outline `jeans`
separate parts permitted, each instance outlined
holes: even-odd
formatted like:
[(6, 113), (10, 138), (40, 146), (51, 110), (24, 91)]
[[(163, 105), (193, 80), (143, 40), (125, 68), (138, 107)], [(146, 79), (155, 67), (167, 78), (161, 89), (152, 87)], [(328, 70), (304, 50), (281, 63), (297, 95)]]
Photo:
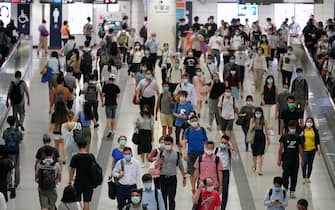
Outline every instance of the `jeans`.
[[(172, 176), (167, 176), (161, 175), (160, 178), (160, 182), (162, 195), (165, 205), (165, 209), (168, 210), (175, 210), (175, 200), (177, 185), (177, 179), (176, 175)], [(169, 208), (166, 207), (168, 206)]]
[(220, 50), (214, 49), (212, 49), (211, 52), (213, 56), (216, 60), (217, 64), (217, 67), (221, 66), (220, 65), (220, 60), (221, 56), (219, 55), (221, 55)]
[(304, 179), (307, 178), (309, 179), (311, 175), (313, 166), (313, 163), (315, 156), (316, 151), (314, 150), (312, 151), (305, 151), (304, 154), (304, 164), (302, 170), (303, 177)]
[[(284, 161), (282, 167), (283, 171), (282, 173), (283, 185), (285, 189), (289, 189), (289, 191), (294, 192), (295, 192), (296, 187), (297, 183), (297, 179), (299, 167), (299, 159), (297, 160)], [(288, 188), (289, 184), (290, 181), (290, 188)]]
[(227, 203), (228, 199), (229, 186), (230, 174), (230, 170), (223, 170), (223, 174), (222, 191), (222, 197), (221, 210), (225, 210), (226, 208)]
[(218, 99), (213, 99), (209, 98), (208, 101), (208, 109), (209, 113), (208, 117), (209, 121), (209, 126), (211, 127), (213, 123), (214, 118), (215, 118), (217, 126), (218, 127), (219, 127), (220, 119), (219, 112), (217, 107), (218, 103)]
[(86, 41), (88, 41), (90, 45), (91, 39), (92, 41), (92, 36), (86, 35), (85, 34)]
[(116, 188), (117, 205), (119, 210), (122, 210), (125, 205), (129, 203), (131, 203), (131, 191), (132, 189), (136, 189), (136, 185), (126, 185), (118, 184)]
[[(20, 162), (19, 153), (17, 154), (8, 154), (8, 158), (13, 161), (15, 168), (15, 180), (14, 184), (16, 188), (20, 183)], [(11, 181), (10, 183), (12, 183)]]
[(25, 107), (24, 100), (21, 100), (23, 101), (19, 104), (11, 104), (13, 112), (13, 116), (16, 118), (17, 126), (23, 126), (24, 118), (25, 120)]
[(246, 150), (249, 150), (249, 143), (248, 145), (247, 140), (248, 126), (246, 125), (242, 125), (241, 127), (245, 137), (244, 139), (245, 141), (245, 146)]

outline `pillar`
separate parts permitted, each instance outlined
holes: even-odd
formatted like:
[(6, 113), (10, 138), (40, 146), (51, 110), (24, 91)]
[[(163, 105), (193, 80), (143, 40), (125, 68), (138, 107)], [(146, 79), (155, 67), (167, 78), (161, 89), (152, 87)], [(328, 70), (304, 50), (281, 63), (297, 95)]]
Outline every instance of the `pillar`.
[(176, 0), (147, 0), (147, 8), (148, 26), (149, 37), (151, 32), (157, 32), (157, 37), (161, 45), (166, 42), (170, 44), (169, 45), (171, 50), (175, 51), (175, 47), (176, 37), (175, 38), (176, 30)]

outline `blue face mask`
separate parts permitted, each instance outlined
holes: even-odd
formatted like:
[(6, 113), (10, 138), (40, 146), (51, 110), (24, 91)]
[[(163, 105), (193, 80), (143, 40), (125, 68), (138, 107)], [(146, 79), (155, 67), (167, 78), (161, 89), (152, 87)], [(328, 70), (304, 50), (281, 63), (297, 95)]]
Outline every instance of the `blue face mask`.
[(131, 155), (124, 155), (124, 157), (126, 161), (130, 161), (131, 159)]
[(143, 183), (143, 186), (145, 190), (151, 190), (152, 188), (152, 183)]
[(141, 199), (140, 201), (140, 197), (136, 196), (132, 196), (131, 198), (131, 202), (134, 204), (136, 204), (140, 203)]
[(270, 85), (271, 84), (273, 83), (273, 79), (267, 79), (267, 81)]
[(288, 103), (288, 108), (290, 109), (294, 109), (295, 107), (295, 103)]
[(152, 77), (152, 75), (150, 74), (146, 75), (145, 76), (146, 79), (151, 79)]
[(168, 92), (169, 91), (169, 87), (163, 87), (162, 90), (163, 88), (163, 92)]

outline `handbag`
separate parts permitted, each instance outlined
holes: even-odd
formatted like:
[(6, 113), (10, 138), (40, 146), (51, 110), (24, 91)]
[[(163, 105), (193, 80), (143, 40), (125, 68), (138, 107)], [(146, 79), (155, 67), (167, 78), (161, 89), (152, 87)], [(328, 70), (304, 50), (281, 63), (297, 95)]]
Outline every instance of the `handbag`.
[(110, 199), (114, 200), (116, 197), (116, 184), (113, 180), (111, 176), (110, 179), (108, 182), (108, 195)]
[(52, 76), (52, 69), (49, 67), (47, 67), (47, 72), (46, 73), (42, 75), (41, 82), (44, 83), (49, 82), (51, 80)]
[(48, 66), (46, 65), (41, 69), (40, 74), (45, 75), (46, 74), (48, 70)]
[(236, 121), (236, 125), (242, 126), (244, 124), (245, 118), (244, 116), (238, 116), (238, 119)]
[(138, 145), (140, 141), (140, 137), (138, 129), (135, 129), (135, 130), (132, 137), (132, 142), (136, 145)]
[(148, 173), (154, 178), (156, 178), (160, 176), (160, 168), (156, 168), (155, 166), (155, 162), (152, 162), (149, 168)]
[(246, 141), (247, 143), (252, 144), (254, 143), (255, 135), (255, 130), (254, 129), (252, 130), (248, 130)]

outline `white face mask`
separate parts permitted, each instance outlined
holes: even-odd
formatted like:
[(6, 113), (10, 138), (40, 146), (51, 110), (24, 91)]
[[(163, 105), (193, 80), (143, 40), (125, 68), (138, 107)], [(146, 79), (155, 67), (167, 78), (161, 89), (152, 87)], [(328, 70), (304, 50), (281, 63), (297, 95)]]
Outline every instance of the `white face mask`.
[(198, 122), (192, 122), (190, 123), (192, 127), (197, 127), (198, 126)]
[(262, 117), (262, 114), (255, 114), (255, 117), (258, 119)]
[(247, 101), (246, 104), (248, 105), (252, 105), (254, 103), (251, 101)]
[(231, 74), (234, 75), (236, 74), (236, 71), (231, 71)]
[(213, 155), (214, 154), (214, 150), (207, 150), (205, 151), (207, 155)]
[(201, 72), (196, 72), (197, 77), (198, 76), (201, 76)]
[(178, 98), (181, 100), (179, 101), (185, 102), (187, 100), (185, 99), (187, 98), (183, 97)]
[(231, 92), (227, 92), (226, 91), (225, 96), (229, 96), (227, 97), (231, 96)]
[(165, 149), (167, 150), (171, 150), (172, 149), (172, 145), (165, 145)]
[(214, 186), (210, 186), (206, 187), (207, 192), (211, 192), (214, 191)]
[(184, 84), (188, 83), (188, 79), (182, 79), (182, 81)]
[(313, 123), (309, 122), (306, 122), (306, 127), (308, 128), (312, 128), (313, 127)]

